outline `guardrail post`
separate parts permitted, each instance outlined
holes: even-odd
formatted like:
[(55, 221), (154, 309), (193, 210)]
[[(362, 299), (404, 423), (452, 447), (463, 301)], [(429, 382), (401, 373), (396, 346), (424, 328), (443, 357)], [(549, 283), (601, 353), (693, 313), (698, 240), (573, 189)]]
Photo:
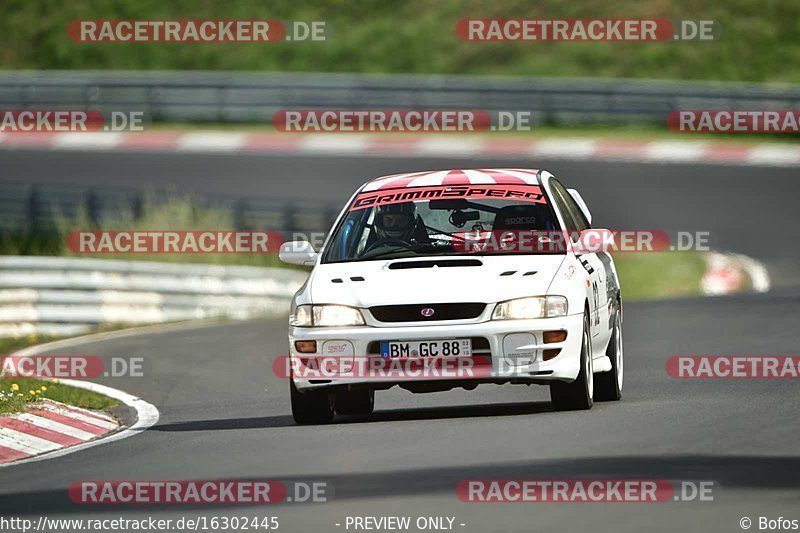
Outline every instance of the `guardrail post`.
[(329, 204), (323, 210), (324, 223), (327, 227), (323, 228), (327, 231), (330, 225), (332, 225), (338, 215), (338, 211), (333, 205)]
[(32, 233), (38, 228), (38, 217), (39, 197), (38, 186), (32, 185), (29, 190), (27, 202), (27, 208), (28, 230)]
[(246, 220), (245, 213), (247, 209), (247, 202), (245, 199), (241, 199), (234, 203), (233, 210), (233, 214), (234, 228), (237, 230), (242, 230), (251, 229), (246, 227)]
[(96, 193), (95, 189), (91, 188), (87, 191), (86, 202), (87, 215), (92, 224), (96, 227), (100, 227), (101, 223), (100, 216), (100, 201)]
[(295, 205), (290, 202), (285, 205), (284, 212), (284, 231), (288, 234), (292, 234), (295, 230), (295, 214), (297, 210)]
[(134, 219), (137, 220), (141, 219), (142, 215), (143, 215), (144, 193), (139, 190), (133, 197), (131, 203), (131, 208)]

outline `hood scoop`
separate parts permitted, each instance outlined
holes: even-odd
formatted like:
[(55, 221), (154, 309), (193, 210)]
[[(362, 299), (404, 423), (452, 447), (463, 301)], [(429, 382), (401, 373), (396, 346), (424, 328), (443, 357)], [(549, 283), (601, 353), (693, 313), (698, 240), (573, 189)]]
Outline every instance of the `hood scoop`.
[(482, 261), (475, 259), (434, 259), (430, 260), (424, 260), (397, 262), (393, 263), (388, 266), (389, 270), (428, 268), (438, 267), (442, 268), (453, 267), (478, 267), (483, 265)]

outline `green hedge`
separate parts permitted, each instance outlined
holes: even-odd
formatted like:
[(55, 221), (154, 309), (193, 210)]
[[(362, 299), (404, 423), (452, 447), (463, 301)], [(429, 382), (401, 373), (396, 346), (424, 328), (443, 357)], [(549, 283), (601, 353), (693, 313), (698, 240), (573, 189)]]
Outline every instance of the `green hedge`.
[[(735, 80), (800, 82), (800, 3), (793, 0), (732, 0), (725, 2), (706, 0), (620, 0), (613, 2), (542, 0), (533, 3), (514, 0), (477, 1), (417, 0), (390, 2), (383, 0), (275, 0), (268, 2), (260, 0), (75, 0), (64, 2), (41, 0), (4, 0), (0, 5), (0, 67), (8, 69), (221, 69), (288, 71), (482, 74)], [(456, 21), (469, 17), (588, 18), (594, 17), (625, 18), (713, 19), (719, 22), (724, 32), (719, 42), (661, 43), (465, 43), (454, 35)], [(236, 19), (327, 20), (330, 40), (320, 43), (223, 43), (205, 44), (147, 43), (79, 44), (67, 38), (67, 23), (77, 19)]]

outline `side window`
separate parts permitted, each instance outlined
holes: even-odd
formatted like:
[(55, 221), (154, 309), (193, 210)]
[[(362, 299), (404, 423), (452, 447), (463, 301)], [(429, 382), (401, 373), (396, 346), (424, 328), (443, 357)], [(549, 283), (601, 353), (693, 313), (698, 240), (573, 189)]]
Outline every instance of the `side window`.
[(574, 222), (577, 231), (581, 231), (589, 228), (590, 226), (586, 218), (580, 208), (566, 189), (556, 179), (551, 179), (551, 188), (558, 191), (559, 195), (562, 197), (568, 211)]
[(555, 179), (550, 179), (550, 187), (553, 193), (553, 200), (564, 219), (564, 223), (567, 231), (571, 233), (577, 230), (577, 224), (562, 193), (563, 189)]

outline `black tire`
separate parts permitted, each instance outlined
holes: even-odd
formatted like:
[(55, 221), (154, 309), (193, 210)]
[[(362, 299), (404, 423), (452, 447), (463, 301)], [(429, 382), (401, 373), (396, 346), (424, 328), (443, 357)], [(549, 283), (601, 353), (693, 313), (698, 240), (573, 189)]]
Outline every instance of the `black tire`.
[(328, 389), (313, 390), (302, 393), (295, 387), (294, 381), (290, 378), (290, 391), (292, 414), (296, 423), (301, 424), (323, 424), (331, 422), (334, 417), (333, 394)]
[(622, 390), (624, 369), (622, 325), (621, 308), (615, 313), (614, 328), (612, 332), (612, 338), (607, 349), (606, 354), (611, 361), (612, 367), (611, 371), (595, 375), (595, 386), (594, 399), (597, 401), (617, 401), (621, 399), (622, 395)]
[(588, 315), (584, 315), (584, 320), (582, 338), (582, 344), (580, 356), (580, 373), (572, 383), (558, 382), (553, 382), (550, 386), (551, 401), (555, 410), (559, 411), (591, 409), (593, 402), (593, 373), (589, 321)]
[(374, 409), (374, 389), (364, 388), (349, 390), (343, 388), (335, 392), (334, 399), (335, 410), (337, 414), (346, 415), (367, 415), (372, 413)]

